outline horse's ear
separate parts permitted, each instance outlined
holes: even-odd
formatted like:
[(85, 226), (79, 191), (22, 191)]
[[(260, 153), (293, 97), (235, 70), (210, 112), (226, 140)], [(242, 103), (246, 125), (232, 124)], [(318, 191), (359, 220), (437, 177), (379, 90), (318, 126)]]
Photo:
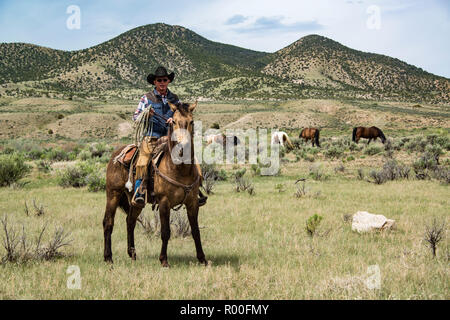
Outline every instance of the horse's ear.
[(189, 107), (189, 111), (192, 112), (194, 111), (197, 105), (198, 101), (196, 99), (195, 103), (190, 105)]
[(175, 112), (177, 110), (177, 106), (173, 104), (170, 102), (168, 102), (169, 105), (172, 111)]

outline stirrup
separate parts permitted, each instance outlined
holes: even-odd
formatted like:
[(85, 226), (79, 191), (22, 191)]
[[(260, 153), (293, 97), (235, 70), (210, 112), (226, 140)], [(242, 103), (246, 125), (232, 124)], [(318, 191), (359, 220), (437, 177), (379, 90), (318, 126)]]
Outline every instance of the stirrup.
[(139, 189), (139, 187), (134, 194), (131, 201), (132, 206), (138, 207), (141, 208), (145, 207), (145, 205), (147, 202), (147, 190), (144, 190), (143, 193), (139, 193), (140, 197), (136, 197), (138, 193)]

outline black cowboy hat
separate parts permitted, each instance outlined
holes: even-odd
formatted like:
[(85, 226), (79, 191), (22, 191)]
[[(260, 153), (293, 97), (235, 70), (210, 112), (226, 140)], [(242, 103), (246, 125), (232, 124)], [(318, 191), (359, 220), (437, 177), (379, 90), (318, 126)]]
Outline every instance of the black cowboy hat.
[(154, 81), (156, 77), (168, 77), (170, 81), (171, 82), (172, 82), (175, 76), (174, 72), (173, 72), (169, 74), (168, 73), (165, 67), (160, 66), (155, 70), (154, 74), (150, 74), (147, 76), (147, 80), (150, 84), (154, 84)]

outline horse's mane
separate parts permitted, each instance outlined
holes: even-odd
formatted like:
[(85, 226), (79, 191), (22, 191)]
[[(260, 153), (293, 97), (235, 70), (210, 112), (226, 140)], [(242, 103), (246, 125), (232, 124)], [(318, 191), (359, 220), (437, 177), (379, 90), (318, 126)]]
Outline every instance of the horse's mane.
[(183, 103), (179, 102), (177, 105), (177, 111), (179, 111), (183, 116), (187, 116), (188, 112), (189, 114), (189, 109), (190, 105), (187, 103)]

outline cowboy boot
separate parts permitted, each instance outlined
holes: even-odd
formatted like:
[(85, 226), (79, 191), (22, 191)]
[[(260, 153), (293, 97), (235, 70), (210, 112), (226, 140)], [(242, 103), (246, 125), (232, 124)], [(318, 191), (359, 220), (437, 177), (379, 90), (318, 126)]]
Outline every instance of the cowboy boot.
[(143, 190), (142, 185), (142, 180), (144, 179), (137, 179), (135, 185), (135, 193), (132, 199), (132, 205), (136, 206), (141, 207), (145, 206), (145, 190)]

